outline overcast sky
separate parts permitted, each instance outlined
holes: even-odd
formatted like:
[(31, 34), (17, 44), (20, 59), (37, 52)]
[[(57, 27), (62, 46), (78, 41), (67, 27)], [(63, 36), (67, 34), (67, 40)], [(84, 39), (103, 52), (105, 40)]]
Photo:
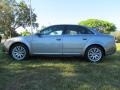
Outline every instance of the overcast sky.
[[(37, 21), (40, 25), (41, 26), (43, 25), (48, 26), (54, 24), (78, 24), (78, 22), (91, 18), (100, 19), (108, 21), (114, 23), (120, 31), (120, 0), (31, 0), (32, 2), (32, 7), (37, 15), (38, 16)], [(28, 4), (29, 4), (29, 0), (23, 0)], [(17, 0), (19, 1), (21, 0)]]

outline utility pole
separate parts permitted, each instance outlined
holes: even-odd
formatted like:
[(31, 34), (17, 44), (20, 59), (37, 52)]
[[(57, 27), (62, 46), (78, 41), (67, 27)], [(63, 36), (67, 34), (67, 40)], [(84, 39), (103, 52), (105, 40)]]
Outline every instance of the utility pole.
[(33, 34), (32, 21), (32, 9), (31, 0), (29, 0), (30, 6), (29, 4), (30, 10), (30, 20), (31, 26), (30, 31), (31, 29), (31, 36)]

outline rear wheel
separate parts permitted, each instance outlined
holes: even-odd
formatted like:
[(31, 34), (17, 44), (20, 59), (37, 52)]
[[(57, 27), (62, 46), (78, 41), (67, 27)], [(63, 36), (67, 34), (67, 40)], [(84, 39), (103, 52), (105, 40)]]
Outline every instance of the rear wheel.
[(10, 55), (13, 59), (18, 60), (18, 61), (23, 60), (28, 57), (28, 48), (23, 44), (16, 44), (12, 46), (10, 50)]
[(89, 60), (91, 62), (97, 62), (101, 61), (104, 55), (103, 49), (101, 47), (97, 46), (90, 46), (92, 47), (88, 47), (88, 50), (87, 48), (85, 55), (85, 59), (86, 57), (88, 61)]

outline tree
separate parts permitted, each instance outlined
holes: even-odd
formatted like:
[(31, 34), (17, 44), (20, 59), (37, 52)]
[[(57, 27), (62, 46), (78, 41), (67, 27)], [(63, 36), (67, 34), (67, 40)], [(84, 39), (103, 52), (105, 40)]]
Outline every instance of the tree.
[(5, 36), (9, 35), (7, 34), (11, 32), (9, 32), (10, 30), (9, 31), (10, 23), (12, 19), (13, 18), (11, 14), (12, 10), (12, 8), (10, 4), (12, 3), (9, 4), (9, 1), (5, 0), (1, 0), (0, 3), (0, 31), (5, 34)]
[(32, 18), (32, 26), (35, 27), (33, 28), (38, 27), (38, 23), (36, 23), (36, 17), (37, 17), (35, 13), (33, 13), (34, 10), (32, 10), (32, 14), (31, 16), (32, 16), (31, 18), (30, 16), (30, 8), (26, 5), (28, 4), (24, 4), (26, 3), (22, 1), (23, 2), (21, 2), (18, 4), (16, 4), (15, 11), (14, 10), (14, 15), (16, 15), (14, 19), (13, 26), (15, 29), (22, 26), (23, 27), (25, 28), (26, 27), (31, 25), (31, 19)]
[[(1, 0), (0, 3), (0, 27), (1, 33), (2, 31), (7, 38), (15, 35), (16, 32), (14, 31), (18, 28), (21, 27), (25, 28), (30, 26), (31, 24), (30, 9), (25, 2), (21, 1), (22, 2), (18, 3), (14, 0)], [(33, 8), (32, 11), (32, 16), (31, 14), (32, 18), (32, 26), (35, 27), (33, 28), (38, 27), (38, 23), (36, 23), (36, 16), (37, 18), (36, 13), (35, 15)]]
[(80, 25), (84, 25), (92, 28), (95, 28), (99, 31), (105, 33), (110, 34), (110, 32), (116, 31), (116, 26), (114, 24), (107, 21), (100, 20), (96, 19), (87, 19), (89, 20), (82, 21), (78, 24)]

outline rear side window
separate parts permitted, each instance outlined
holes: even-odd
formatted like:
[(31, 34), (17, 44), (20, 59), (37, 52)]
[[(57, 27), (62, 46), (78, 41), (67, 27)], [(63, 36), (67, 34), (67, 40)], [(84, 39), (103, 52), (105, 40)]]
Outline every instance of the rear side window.
[(78, 27), (74, 26), (67, 26), (65, 32), (65, 34), (70, 35), (78, 35), (79, 34)]
[(75, 35), (79, 34), (79, 31), (77, 30), (78, 28), (74, 26), (67, 26), (66, 29), (66, 33), (64, 34), (71, 35)]
[(88, 29), (84, 27), (71, 25), (69, 26), (67, 26), (65, 32), (65, 34), (69, 35), (73, 35), (86, 34), (93, 34), (93, 32)]

